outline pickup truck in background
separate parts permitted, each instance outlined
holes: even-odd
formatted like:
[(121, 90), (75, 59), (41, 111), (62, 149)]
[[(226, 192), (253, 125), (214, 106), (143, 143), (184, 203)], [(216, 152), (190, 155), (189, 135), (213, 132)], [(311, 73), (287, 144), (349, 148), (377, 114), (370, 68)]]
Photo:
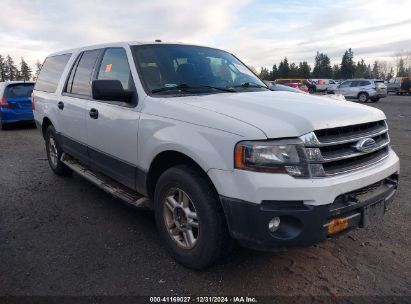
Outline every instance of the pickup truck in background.
[(388, 93), (393, 92), (391, 93), (395, 93), (398, 95), (402, 95), (405, 93), (411, 94), (411, 77), (396, 77), (390, 79), (387, 84), (387, 89)]

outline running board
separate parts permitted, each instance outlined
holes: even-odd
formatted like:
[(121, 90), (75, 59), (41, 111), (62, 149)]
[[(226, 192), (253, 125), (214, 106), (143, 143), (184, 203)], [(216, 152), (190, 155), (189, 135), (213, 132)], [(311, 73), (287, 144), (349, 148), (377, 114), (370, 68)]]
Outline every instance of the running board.
[(92, 171), (87, 167), (82, 164), (64, 152), (60, 159), (65, 165), (78, 174), (103, 190), (126, 203), (138, 208), (152, 209), (152, 207), (149, 198), (146, 197), (136, 192), (121, 184), (109, 177), (101, 173), (97, 173)]

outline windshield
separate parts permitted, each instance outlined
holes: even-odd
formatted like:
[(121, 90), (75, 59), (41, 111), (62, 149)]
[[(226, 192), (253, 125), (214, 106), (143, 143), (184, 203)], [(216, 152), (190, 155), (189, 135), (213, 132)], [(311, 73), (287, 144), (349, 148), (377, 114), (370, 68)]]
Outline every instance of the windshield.
[(143, 83), (149, 94), (172, 94), (177, 92), (182, 94), (238, 92), (257, 90), (267, 90), (265, 84), (256, 77), (248, 68), (232, 55), (226, 52), (220, 50), (204, 47), (181, 45), (144, 45), (133, 47), (136, 63)]

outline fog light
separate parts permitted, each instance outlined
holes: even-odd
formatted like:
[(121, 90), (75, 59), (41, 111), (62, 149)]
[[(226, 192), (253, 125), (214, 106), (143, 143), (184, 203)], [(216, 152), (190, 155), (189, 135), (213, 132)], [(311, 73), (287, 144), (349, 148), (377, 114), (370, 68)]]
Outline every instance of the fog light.
[(280, 219), (279, 217), (275, 217), (271, 219), (268, 224), (268, 227), (271, 232), (274, 232), (278, 230), (280, 223)]
[(348, 220), (346, 219), (339, 218), (332, 220), (328, 225), (328, 233), (330, 234), (334, 234), (342, 231), (348, 228)]

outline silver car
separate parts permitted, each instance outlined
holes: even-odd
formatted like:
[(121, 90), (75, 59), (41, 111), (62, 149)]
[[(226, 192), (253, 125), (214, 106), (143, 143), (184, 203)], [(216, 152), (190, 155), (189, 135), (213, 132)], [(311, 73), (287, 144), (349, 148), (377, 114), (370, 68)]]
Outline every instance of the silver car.
[(361, 102), (365, 103), (369, 100), (373, 102), (378, 102), (380, 98), (383, 98), (387, 96), (387, 88), (383, 81), (378, 80), (362, 79), (353, 79), (351, 80), (347, 80), (343, 82), (335, 89), (332, 91), (336, 94), (340, 94), (344, 95), (347, 99), (357, 99)]

